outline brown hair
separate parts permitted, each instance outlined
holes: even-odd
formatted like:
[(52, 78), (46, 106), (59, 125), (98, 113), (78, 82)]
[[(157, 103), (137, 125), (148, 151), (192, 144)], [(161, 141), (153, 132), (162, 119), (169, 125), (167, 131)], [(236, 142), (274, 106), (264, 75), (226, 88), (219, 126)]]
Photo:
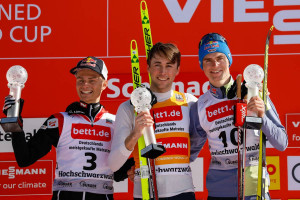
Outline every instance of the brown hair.
[(147, 62), (148, 65), (150, 66), (151, 59), (157, 54), (165, 57), (171, 61), (171, 63), (175, 63), (177, 60), (177, 68), (180, 64), (181, 56), (181, 54), (179, 50), (176, 45), (175, 45), (171, 43), (166, 43), (158, 42), (153, 46), (149, 52)]

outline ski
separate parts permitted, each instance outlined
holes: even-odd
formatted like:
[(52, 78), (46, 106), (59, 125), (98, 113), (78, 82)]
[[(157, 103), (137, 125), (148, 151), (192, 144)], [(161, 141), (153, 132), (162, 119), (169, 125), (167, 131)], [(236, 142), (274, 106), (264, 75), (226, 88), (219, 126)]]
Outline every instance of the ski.
[[(140, 8), (141, 18), (143, 33), (144, 42), (146, 57), (146, 61), (148, 58), (148, 56), (149, 52), (153, 46), (151, 30), (150, 25), (150, 23), (148, 11), (147, 4), (145, 0), (142, 0), (140, 3)], [(150, 178), (152, 189), (154, 199), (157, 200), (159, 199), (158, 194), (156, 179), (155, 168), (155, 159), (149, 159), (148, 157), (148, 161), (150, 170)], [(150, 73), (148, 73), (149, 79), (149, 85), (151, 85), (151, 77)]]
[[(142, 195), (142, 199), (144, 200), (148, 200), (150, 199), (149, 190), (149, 181), (148, 183), (149, 175), (149, 169), (148, 165), (147, 160), (146, 158), (141, 156), (141, 150), (146, 147), (145, 146), (145, 142), (143, 137), (140, 137), (138, 141), (139, 158), (140, 170), (141, 181)], [(141, 85), (141, 80), (139, 62), (138, 52), (137, 43), (134, 39), (131, 42), (131, 63), (132, 71), (133, 89), (135, 89)], [(137, 114), (135, 111), (135, 115)]]
[[(258, 174), (257, 196), (257, 200), (264, 200), (265, 198), (265, 184), (266, 156), (266, 136), (262, 133), (264, 132), (260, 131), (260, 136), (259, 155)], [(268, 68), (268, 59), (269, 45), (271, 34), (273, 30), (274, 26), (272, 25), (268, 32), (266, 40), (265, 48), (264, 63), (264, 76), (263, 85), (262, 98), (265, 104), (266, 109), (267, 107), (267, 88)]]
[(247, 104), (243, 102), (241, 95), (241, 91), (242, 75), (238, 74), (236, 79), (237, 91), (236, 93), (237, 97), (237, 101), (235, 115), (236, 115), (235, 120), (235, 126), (237, 127), (238, 147), (238, 199), (240, 200), (244, 200), (245, 196), (245, 171), (246, 153), (245, 149), (246, 143), (245, 128), (242, 128), (243, 126), (246, 114), (246, 110)]
[[(145, 47), (146, 57), (147, 60), (149, 52), (150, 51), (153, 45), (152, 40), (151, 30), (150, 27), (150, 23), (148, 11), (147, 5), (145, 0), (142, 0), (140, 4), (141, 19), (142, 23), (143, 33)], [(149, 83), (151, 86), (151, 77), (149, 73)]]

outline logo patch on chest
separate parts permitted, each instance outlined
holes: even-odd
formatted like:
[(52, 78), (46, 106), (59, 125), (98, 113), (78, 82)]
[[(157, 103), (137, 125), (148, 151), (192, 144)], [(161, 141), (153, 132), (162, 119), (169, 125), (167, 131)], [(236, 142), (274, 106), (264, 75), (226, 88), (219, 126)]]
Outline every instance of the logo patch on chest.
[(215, 104), (210, 106), (206, 108), (206, 113), (207, 119), (210, 123), (211, 122), (215, 120), (223, 118), (234, 114), (234, 105), (236, 104), (236, 100), (232, 100), (230, 101), (226, 101)]
[(156, 123), (170, 121), (179, 121), (183, 119), (182, 110), (181, 111), (181, 106), (167, 106), (169, 107), (156, 108), (152, 109), (153, 112), (150, 113), (154, 115), (155, 121)]
[(83, 139), (100, 141), (104, 141), (106, 142), (111, 141), (111, 130), (110, 128), (105, 126), (95, 125), (92, 126), (88, 124), (72, 124), (71, 133), (71, 137), (74, 139)]

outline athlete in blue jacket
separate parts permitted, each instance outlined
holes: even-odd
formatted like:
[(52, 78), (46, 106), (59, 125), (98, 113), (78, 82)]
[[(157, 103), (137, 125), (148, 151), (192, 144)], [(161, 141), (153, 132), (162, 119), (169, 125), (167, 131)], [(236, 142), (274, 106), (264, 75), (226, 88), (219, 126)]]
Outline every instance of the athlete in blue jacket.
[[(210, 89), (206, 93), (199, 97), (198, 102), (194, 104), (190, 110), (191, 120), (190, 128), (191, 140), (191, 160), (196, 159), (207, 139), (211, 155), (211, 160), (208, 172), (206, 176), (206, 185), (208, 192), (208, 200), (214, 200), (221, 199), (236, 200), (238, 195), (238, 166), (237, 139), (236, 141), (237, 129), (233, 124), (234, 114), (233, 105), (237, 98), (227, 99), (227, 92), (234, 82), (230, 74), (229, 68), (232, 63), (232, 58), (225, 38), (219, 34), (215, 33), (210, 33), (202, 37), (199, 46), (199, 62), (201, 68), (209, 80), (210, 84)], [(258, 113), (258, 117), (262, 117), (262, 130), (273, 147), (280, 151), (284, 151), (289, 143), (285, 129), (282, 125), (276, 110), (268, 96), (268, 105), (266, 110), (263, 100), (259, 97), (254, 95), (248, 103), (247, 109)], [(245, 184), (245, 193), (246, 199), (255, 198), (257, 187), (258, 169), (259, 137), (255, 132), (259, 131), (247, 129), (246, 141), (247, 141), (246, 147), (247, 151), (246, 155)], [(268, 182), (266, 188), (266, 199), (269, 199), (268, 186)]]

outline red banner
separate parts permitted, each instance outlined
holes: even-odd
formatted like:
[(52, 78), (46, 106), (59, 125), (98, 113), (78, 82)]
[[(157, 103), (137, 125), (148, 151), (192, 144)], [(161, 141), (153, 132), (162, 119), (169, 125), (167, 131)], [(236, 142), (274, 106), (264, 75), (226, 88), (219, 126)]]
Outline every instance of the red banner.
[(52, 170), (53, 172), (52, 166), (53, 160), (48, 161), (44, 160), (43, 161), (39, 161), (29, 167), (24, 168), (20, 168), (15, 161), (0, 161), (0, 173), (1, 177), (0, 182), (0, 196), (8, 196), (15, 195), (19, 196), (26, 195), (39, 195), (52, 194)]
[[(22, 93), (22, 98), (26, 100), (22, 113), (22, 118), (46, 118), (55, 113), (65, 111), (67, 106), (78, 99), (75, 87), (75, 77), (68, 72), (81, 59), (88, 56), (95, 56), (104, 60), (108, 70), (108, 86), (101, 96), (101, 102), (110, 113), (116, 113), (119, 105), (128, 99), (132, 90), (132, 82), (130, 52), (130, 43), (133, 38), (137, 41), (140, 56), (139, 60), (142, 74), (142, 82), (147, 83), (148, 79), (140, 11), (140, 1), (92, 0), (67, 0), (61, 1), (57, 0), (47, 1), (12, 0), (0, 2), (0, 56), (0, 92), (0, 103), (9, 92), (5, 78), (7, 70), (14, 65), (20, 65), (26, 68), (29, 76)], [(237, 0), (233, 1), (217, 0), (164, 0), (160, 1), (147, 1), (153, 42), (171, 42), (176, 44), (181, 52), (180, 74), (176, 77), (173, 88), (182, 92), (188, 92), (198, 97), (207, 91), (208, 85), (207, 78), (199, 67), (198, 52), (198, 45), (202, 36), (210, 32), (218, 32), (226, 37), (233, 59), (233, 65), (229, 68), (234, 79), (237, 74), (242, 74), (245, 67), (250, 64), (258, 64), (263, 67), (264, 63), (265, 42), (267, 33), (273, 23), (274, 27), (270, 41), (268, 62), (269, 66), (268, 89), (272, 100), (282, 120), (286, 113), (300, 113), (300, 108), (297, 103), (298, 95), (297, 88), (300, 71), (298, 60), (300, 55), (300, 3), (296, 0)], [(276, 177), (271, 177), (271, 184), (278, 183), (280, 177), (281, 187), (270, 191), (272, 198), (279, 199), (299, 199), (299, 190), (297, 173), (299, 168), (295, 156), (300, 155), (299, 115), (287, 115), (286, 121), (281, 121), (287, 128), (289, 139), (289, 146), (286, 151), (280, 152), (273, 148), (267, 148), (267, 156), (279, 156), (280, 169), (277, 165), (269, 165), (269, 172), (273, 173), (276, 167)], [(0, 130), (1, 162), (13, 162), (15, 158), (12, 152), (10, 135)], [(0, 192), (7, 194), (19, 188), (22, 194), (23, 189), (8, 180), (8, 175), (3, 175), (2, 170), (17, 169), (16, 163), (9, 165), (1, 165), (1, 182)], [(210, 157), (208, 148), (204, 148), (199, 155), (203, 161), (200, 166), (195, 166), (197, 177), (199, 173), (204, 175), (203, 181), (209, 165)], [(132, 184), (130, 184), (126, 194), (119, 194), (118, 185), (116, 189), (115, 199), (132, 198)], [(36, 195), (41, 193), (48, 194), (52, 192), (39, 187), (35, 195), (31, 195), (29, 199), (49, 199), (49, 196)], [(201, 190), (196, 192), (197, 199), (206, 199), (207, 193), (204, 180)], [(226, 111), (224, 106), (222, 110), (211, 110), (212, 118)], [(6, 196), (5, 199), (24, 199), (23, 196)], [(28, 175), (24, 181), (19, 180), (18, 184), (24, 182), (31, 183)], [(26, 131), (26, 137), (32, 136), (33, 131)], [(54, 151), (50, 158), (55, 163)], [(0, 112), (0, 118), (6, 117)], [(52, 181), (52, 177), (48, 177), (47, 181)], [(4, 189), (2, 184), (6, 184), (7, 189)], [(46, 183), (42, 177), (38, 179)]]

